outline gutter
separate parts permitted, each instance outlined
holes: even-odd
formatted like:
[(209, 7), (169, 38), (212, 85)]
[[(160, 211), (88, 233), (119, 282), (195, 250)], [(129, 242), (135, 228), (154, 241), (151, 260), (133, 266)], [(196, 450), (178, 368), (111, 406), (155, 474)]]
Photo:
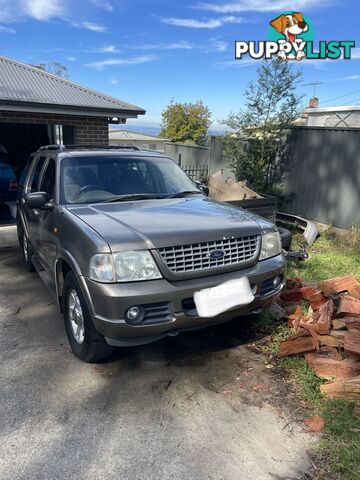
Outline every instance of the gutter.
[(16, 101), (0, 100), (0, 111), (9, 111), (20, 112), (37, 113), (58, 114), (62, 114), (79, 116), (116, 117), (137, 118), (138, 115), (143, 115), (147, 112), (142, 109), (130, 109), (113, 108), (115, 109), (107, 108), (100, 108), (88, 106), (70, 105), (66, 105), (60, 104), (58, 105), (42, 103)]

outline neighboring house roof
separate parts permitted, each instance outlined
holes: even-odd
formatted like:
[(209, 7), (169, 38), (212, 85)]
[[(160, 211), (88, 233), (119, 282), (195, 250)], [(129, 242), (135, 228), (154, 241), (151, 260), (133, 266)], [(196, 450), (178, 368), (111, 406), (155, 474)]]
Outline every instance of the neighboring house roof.
[(23, 111), (45, 113), (64, 113), (76, 115), (104, 116), (113, 117), (136, 117), (141, 114), (145, 114), (144, 109), (88, 88), (28, 65), (0, 56), (0, 110)]
[(342, 106), (319, 107), (313, 108), (306, 108), (303, 112), (310, 113), (317, 113), (336, 112), (343, 112), (356, 111), (360, 111), (360, 105), (350, 105), (346, 106), (342, 105)]
[(167, 139), (139, 132), (130, 131), (128, 130), (113, 129), (109, 131), (109, 140), (130, 141), (153, 141), (164, 142), (168, 141)]

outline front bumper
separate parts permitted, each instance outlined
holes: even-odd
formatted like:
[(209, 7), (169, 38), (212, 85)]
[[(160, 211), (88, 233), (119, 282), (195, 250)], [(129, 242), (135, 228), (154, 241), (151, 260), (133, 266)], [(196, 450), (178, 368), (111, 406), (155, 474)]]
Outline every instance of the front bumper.
[[(150, 281), (119, 284), (102, 284), (83, 277), (83, 288), (87, 302), (89, 311), (96, 329), (105, 336), (109, 344), (116, 345), (131, 345), (147, 343), (169, 335), (175, 335), (180, 330), (197, 329), (229, 320), (239, 315), (243, 315), (268, 305), (272, 303), (281, 292), (282, 284), (275, 289), (263, 288), (271, 283), (271, 279), (279, 275), (284, 276), (285, 262), (283, 254), (273, 258), (262, 261), (250, 268), (233, 272), (174, 282), (163, 279)], [(251, 304), (228, 311), (213, 318), (199, 318), (192, 302), (194, 292), (201, 289), (212, 287), (233, 279), (239, 278), (247, 275), (252, 286), (256, 287), (255, 299)], [(139, 305), (150, 306), (154, 304), (168, 306), (168, 314), (158, 318), (151, 318), (143, 324), (131, 325), (125, 320), (125, 314), (128, 308)]]

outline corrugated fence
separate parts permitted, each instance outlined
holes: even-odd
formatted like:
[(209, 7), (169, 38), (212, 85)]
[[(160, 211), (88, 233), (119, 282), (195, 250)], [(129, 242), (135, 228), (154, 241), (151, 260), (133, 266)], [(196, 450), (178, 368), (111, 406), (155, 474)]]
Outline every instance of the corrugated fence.
[(294, 128), (289, 135), (284, 153), (287, 167), (287, 174), (285, 184), (285, 194), (294, 196), (287, 209), (289, 212), (325, 223), (344, 228), (354, 225), (360, 228), (360, 129), (310, 128)]

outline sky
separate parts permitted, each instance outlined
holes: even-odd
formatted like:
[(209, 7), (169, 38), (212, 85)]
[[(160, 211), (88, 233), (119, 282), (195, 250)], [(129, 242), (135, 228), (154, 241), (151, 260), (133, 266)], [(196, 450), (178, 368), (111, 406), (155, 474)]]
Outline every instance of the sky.
[(249, 41), (267, 40), (269, 23), (282, 12), (290, 10), (300, 11), (312, 21), (316, 40), (353, 40), (357, 43), (351, 60), (293, 62), (303, 71), (302, 84), (298, 90), (306, 95), (305, 103), (313, 94), (313, 87), (305, 85), (319, 81), (316, 92), (322, 106), (360, 104), (360, 51), (359, 32), (360, 0), (300, 0), (293, 2), (278, 0), (19, 0), (0, 0), (0, 54), (30, 64), (60, 62), (68, 68), (70, 80), (100, 91), (144, 108), (147, 115), (128, 123), (141, 126), (158, 126), (161, 121), (161, 112), (172, 99), (179, 102), (203, 101), (211, 110), (213, 125), (217, 125), (232, 112), (238, 112), (243, 105), (245, 88), (249, 81), (256, 80), (256, 71), (260, 61), (234, 60), (234, 41), (239, 40)]

